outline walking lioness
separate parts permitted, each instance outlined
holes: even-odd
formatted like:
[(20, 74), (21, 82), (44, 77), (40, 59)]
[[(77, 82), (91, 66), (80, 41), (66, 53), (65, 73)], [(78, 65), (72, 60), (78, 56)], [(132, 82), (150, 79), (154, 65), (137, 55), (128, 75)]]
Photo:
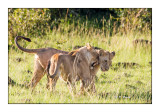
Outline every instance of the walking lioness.
[[(35, 54), (34, 71), (33, 76), (29, 85), (32, 89), (34, 89), (38, 82), (39, 82), (46, 72), (45, 71), (49, 60), (53, 54), (59, 53), (68, 54), (68, 52), (59, 50), (52, 48), (48, 48), (32, 49), (27, 49), (20, 46), (17, 41), (19, 40), (17, 39), (23, 39), (29, 42), (30, 42), (32, 41), (28, 38), (22, 36), (18, 36), (16, 37), (15, 38), (15, 43), (19, 49), (25, 52)], [(49, 80), (48, 81), (49, 83)]]
[[(47, 67), (48, 61), (50, 60), (51, 56), (57, 53), (69, 54), (68, 53), (68, 52), (60, 50), (59, 50), (52, 48), (48, 48), (32, 49), (27, 49), (20, 46), (17, 41), (19, 40), (17, 39), (23, 39), (29, 42), (30, 42), (32, 41), (28, 38), (22, 36), (19, 36), (15, 37), (15, 43), (19, 49), (23, 51), (28, 53), (32, 53), (35, 54), (35, 58), (34, 71), (33, 76), (29, 85), (30, 85), (32, 89), (34, 88), (44, 75), (46, 73), (45, 71)], [(102, 55), (99, 56), (100, 63), (91, 69), (91, 75), (93, 74), (95, 76), (99, 69), (100, 67), (102, 71), (106, 70), (105, 71), (108, 69), (104, 69), (109, 67), (108, 63), (111, 62), (110, 58), (108, 58), (109, 55), (105, 52), (107, 51), (101, 50), (102, 51), (98, 50), (97, 51), (98, 53)], [(115, 53), (113, 51), (113, 56), (110, 57), (114, 57)], [(49, 82), (49, 78), (48, 76), (48, 81), (47, 86), (50, 84), (48, 84)]]
[(56, 82), (60, 75), (62, 79), (70, 85), (72, 91), (72, 88), (74, 93), (75, 93), (75, 82), (78, 76), (79, 77), (80, 77), (82, 84), (81, 83), (81, 88), (86, 88), (90, 85), (91, 81), (90, 67), (93, 66), (97, 65), (99, 60), (99, 56), (97, 52), (89, 45), (86, 46), (81, 48), (75, 51), (73, 51), (68, 54), (66, 54), (58, 53), (52, 56), (49, 62), (49, 64), (47, 70), (50, 77), (52, 78), (50, 82), (50, 89), (52, 92), (52, 88), (55, 88)]

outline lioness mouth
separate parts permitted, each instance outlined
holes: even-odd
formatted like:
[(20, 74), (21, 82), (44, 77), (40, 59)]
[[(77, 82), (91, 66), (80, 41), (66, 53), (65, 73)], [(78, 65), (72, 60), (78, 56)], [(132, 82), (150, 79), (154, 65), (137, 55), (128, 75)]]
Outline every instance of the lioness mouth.
[(91, 65), (91, 67), (93, 67), (97, 65), (99, 63), (97, 62), (93, 62)]

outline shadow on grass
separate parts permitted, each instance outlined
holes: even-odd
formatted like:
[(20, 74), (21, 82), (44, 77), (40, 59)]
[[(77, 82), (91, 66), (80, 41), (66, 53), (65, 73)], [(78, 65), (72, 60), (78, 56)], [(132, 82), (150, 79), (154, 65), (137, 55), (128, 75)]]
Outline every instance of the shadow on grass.
[(18, 86), (22, 88), (26, 87), (24, 88), (29, 89), (28, 84), (19, 84), (17, 83), (8, 76), (8, 85), (14, 86)]

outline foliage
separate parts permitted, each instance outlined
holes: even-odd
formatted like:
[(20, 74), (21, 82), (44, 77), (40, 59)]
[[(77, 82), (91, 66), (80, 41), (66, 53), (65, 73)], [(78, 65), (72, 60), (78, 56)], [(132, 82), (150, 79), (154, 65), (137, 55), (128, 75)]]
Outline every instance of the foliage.
[[(151, 18), (152, 19), (151, 15), (152, 9), (148, 8), (109, 8), (103, 9), (105, 8), (99, 9), (95, 9), (97, 8), (91, 9), (87, 9), (83, 8), (85, 9), (50, 9), (52, 13), (53, 12), (55, 13), (50, 17), (54, 18), (58, 18), (58, 24), (62, 23), (63, 25), (65, 20), (70, 24), (74, 21), (75, 25), (75, 26), (84, 24), (88, 29), (91, 27), (100, 29), (104, 33), (111, 35), (119, 32), (123, 34), (123, 33), (126, 34), (127, 32), (134, 31), (146, 32), (150, 33), (152, 22)], [(57, 13), (54, 12), (59, 12), (59, 16)]]
[[(96, 46), (108, 51), (115, 51), (116, 55), (112, 62), (112, 66), (108, 72), (101, 72), (100, 69), (96, 77), (98, 77), (95, 84), (97, 89), (97, 93), (95, 95), (73, 96), (70, 94), (66, 84), (62, 81), (58, 80), (55, 93), (50, 93), (50, 91), (46, 89), (46, 85), (47, 81), (46, 76), (38, 83), (33, 93), (31, 93), (31, 90), (24, 87), (20, 87), (19, 85), (9, 86), (8, 91), (9, 99), (8, 103), (152, 103), (151, 75), (151, 71), (152, 67), (149, 63), (151, 63), (151, 46), (144, 46), (138, 45), (136, 48), (132, 42), (136, 39), (143, 39), (151, 41), (151, 25), (152, 27), (151, 9), (113, 9), (108, 9), (9, 9), (9, 39), (10, 45), (14, 45), (13, 41), (15, 36), (20, 35), (25, 36), (31, 38), (32, 42), (20, 41), (21, 46), (29, 48), (41, 48), (52, 47), (58, 49), (67, 51), (71, 51), (74, 46), (79, 45), (85, 46), (84, 45), (89, 42), (92, 46)], [(33, 54), (29, 54), (21, 51), (16, 47), (11, 47), (8, 52), (9, 52), (9, 75), (16, 83), (20, 84), (24, 84), (29, 83), (31, 79), (33, 74), (34, 62), (34, 58)], [(126, 68), (115, 66), (120, 62), (133, 62), (139, 65), (133, 68)], [(79, 81), (76, 85), (78, 93), (79, 87)], [(22, 20), (22, 15), (27, 18)], [(29, 17), (35, 17), (34, 21)], [(22, 22), (18, 22), (21, 16)], [(25, 27), (19, 27), (24, 25), (25, 22)], [(26, 16), (23, 12), (26, 11)]]
[(148, 8), (130, 8), (126, 9), (127, 8), (123, 9), (113, 9), (118, 16), (118, 18), (112, 18), (115, 19), (120, 23), (120, 29), (123, 29), (122, 31), (120, 30), (119, 31), (123, 32), (123, 31), (127, 33), (127, 32), (134, 31), (140, 31), (141, 33), (145, 33), (143, 32), (148, 33), (145, 31), (150, 31), (152, 27), (152, 22), (151, 24), (152, 18), (152, 14), (151, 16), (152, 9)]
[(9, 44), (13, 44), (14, 42), (14, 37), (20, 35), (22, 35), (28, 37), (40, 37), (45, 34), (46, 34), (46, 32), (50, 30), (50, 27), (48, 23), (51, 18), (50, 17), (50, 10), (48, 9), (33, 9), (20, 8), (16, 9), (8, 9), (9, 15), (8, 23), (9, 31)]
[(99, 9), (93, 8), (95, 9), (71, 9), (58, 9), (60, 8), (52, 9), (53, 8), (47, 9), (23, 9), (10, 9), (8, 10), (9, 18), (8, 22), (9, 32), (9, 45), (13, 45), (14, 37), (18, 35), (20, 35), (28, 37), (41, 37), (46, 34), (51, 30), (60, 28), (63, 32), (67, 26), (68, 28), (68, 32), (75, 30), (76, 27), (81, 28), (82, 32), (88, 33), (86, 31), (90, 29), (95, 29), (106, 36), (111, 36), (117, 34), (125, 35), (126, 34), (132, 32), (149, 33), (151, 33), (152, 20), (151, 15), (152, 17), (152, 9), (148, 8), (141, 8), (143, 9), (135, 8), (108, 8), (104, 9), (104, 8)]

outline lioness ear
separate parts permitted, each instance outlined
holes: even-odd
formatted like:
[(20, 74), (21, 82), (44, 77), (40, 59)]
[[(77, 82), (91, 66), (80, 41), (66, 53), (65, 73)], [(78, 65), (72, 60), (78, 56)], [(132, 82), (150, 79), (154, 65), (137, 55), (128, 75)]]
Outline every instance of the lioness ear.
[(115, 52), (114, 50), (111, 54), (110, 58), (113, 59), (114, 55), (115, 57)]
[(88, 50), (92, 50), (92, 46), (88, 43), (87, 42), (86, 46)]
[(104, 54), (104, 50), (101, 49), (99, 52), (99, 56), (103, 56)]
[(112, 52), (113, 56), (115, 56), (115, 51)]

